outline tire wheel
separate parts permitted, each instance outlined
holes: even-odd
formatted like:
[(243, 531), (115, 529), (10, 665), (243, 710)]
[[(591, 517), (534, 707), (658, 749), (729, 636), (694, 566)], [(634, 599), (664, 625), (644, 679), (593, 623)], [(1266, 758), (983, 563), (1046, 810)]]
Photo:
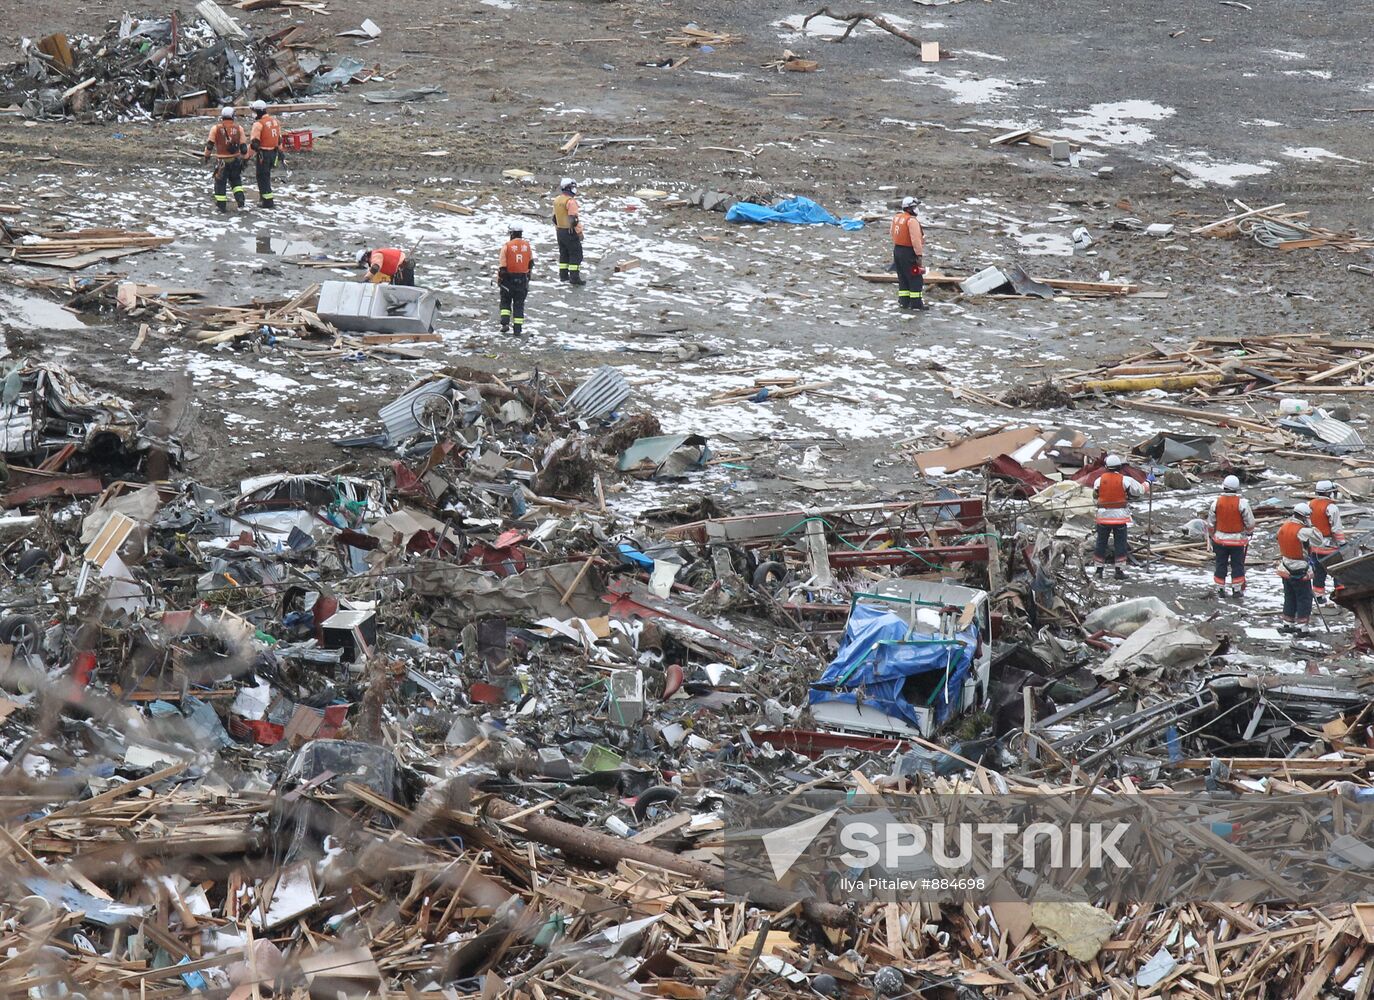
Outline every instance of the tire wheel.
[(32, 618), (20, 615), (11, 615), (0, 618), (0, 644), (13, 645), (16, 654), (28, 654), (37, 650), (42, 639), (42, 633), (36, 621)]
[(761, 562), (752, 575), (751, 582), (755, 588), (772, 593), (777, 592), (790, 577), (790, 573), (782, 562), (776, 561)]
[(47, 551), (41, 548), (32, 548), (22, 554), (16, 563), (15, 570), (16, 575), (20, 577), (31, 575), (38, 576), (34, 571), (40, 567), (51, 567), (53, 563), (53, 558)]

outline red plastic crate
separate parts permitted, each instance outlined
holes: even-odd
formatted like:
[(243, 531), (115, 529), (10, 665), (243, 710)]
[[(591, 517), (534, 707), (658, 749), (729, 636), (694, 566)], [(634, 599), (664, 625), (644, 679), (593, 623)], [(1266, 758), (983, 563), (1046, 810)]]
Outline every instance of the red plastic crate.
[(281, 137), (281, 146), (285, 151), (298, 152), (302, 150), (313, 150), (313, 130), (298, 130), (283, 133)]

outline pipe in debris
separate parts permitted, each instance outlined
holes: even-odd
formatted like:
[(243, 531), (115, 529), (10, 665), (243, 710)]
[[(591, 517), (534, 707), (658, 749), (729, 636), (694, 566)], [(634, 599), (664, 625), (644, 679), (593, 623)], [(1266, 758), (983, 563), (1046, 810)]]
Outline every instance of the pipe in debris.
[(725, 870), (715, 865), (685, 859), (664, 850), (614, 837), (534, 813), (500, 799), (492, 798), (483, 803), (486, 814), (497, 820), (507, 819), (523, 813), (517, 822), (530, 840), (611, 866), (627, 860), (650, 865), (695, 879), (708, 887), (745, 896), (754, 905), (775, 911), (783, 910), (800, 901), (804, 915), (822, 926), (845, 927), (853, 923), (853, 913), (845, 907), (811, 898), (805, 898), (782, 887), (759, 879), (744, 880), (730, 877)]

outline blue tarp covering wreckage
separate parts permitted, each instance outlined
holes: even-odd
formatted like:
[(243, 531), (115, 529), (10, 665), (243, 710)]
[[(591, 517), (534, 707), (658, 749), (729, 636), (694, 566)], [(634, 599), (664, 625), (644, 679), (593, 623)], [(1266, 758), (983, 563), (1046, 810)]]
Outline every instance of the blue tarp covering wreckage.
[(846, 230), (855, 230), (863, 228), (864, 223), (857, 219), (840, 219), (815, 202), (805, 197), (795, 197), (778, 202), (772, 208), (746, 202), (738, 202), (730, 207), (726, 215), (726, 222), (782, 222), (796, 224), (824, 224), (837, 225)]
[(839, 650), (820, 678), (811, 685), (809, 701), (812, 705), (833, 702), (869, 705), (918, 727), (918, 715), (903, 691), (911, 678), (937, 670), (940, 677), (920, 686), (931, 693), (921, 699), (924, 705), (934, 708), (936, 725), (944, 723), (957, 707), (963, 683), (971, 668), (977, 644), (977, 631), (972, 625), (955, 634), (952, 640), (911, 628), (901, 616), (880, 607), (859, 603), (852, 609)]

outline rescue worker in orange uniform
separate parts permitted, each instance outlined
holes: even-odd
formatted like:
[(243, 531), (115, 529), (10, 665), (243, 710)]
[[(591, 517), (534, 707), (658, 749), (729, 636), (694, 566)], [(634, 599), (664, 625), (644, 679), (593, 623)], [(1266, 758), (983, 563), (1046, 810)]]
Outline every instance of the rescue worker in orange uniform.
[(220, 213), (227, 213), (228, 193), (231, 189), (237, 208), (245, 208), (245, 196), (242, 181), (242, 166), (248, 150), (243, 130), (234, 120), (234, 108), (225, 106), (221, 110), (221, 119), (211, 129), (204, 148), (204, 159), (208, 163), (213, 153), (215, 165), (214, 177), (214, 197)]
[(1239, 495), (1240, 482), (1237, 476), (1227, 475), (1223, 481), (1223, 494), (1213, 500), (1206, 520), (1215, 555), (1214, 583), (1218, 597), (1225, 598), (1228, 572), (1231, 584), (1231, 597), (1242, 598), (1245, 585), (1245, 564), (1248, 545), (1255, 523), (1253, 512), (1247, 500)]
[(1321, 537), (1311, 524), (1312, 508), (1306, 502), (1295, 505), (1292, 516), (1278, 528), (1277, 537), (1280, 556), (1278, 572), (1283, 582), (1284, 599), (1280, 631), (1302, 636), (1307, 635), (1313, 600), (1311, 573), (1311, 546), (1321, 542)]
[(280, 155), (281, 128), (277, 119), (268, 113), (266, 101), (256, 100), (251, 106), (256, 118), (250, 133), (250, 149), (255, 157), (256, 183), (262, 208), (274, 208), (274, 194), (271, 183), (271, 175)]
[(563, 177), (560, 183), (560, 194), (554, 198), (553, 209), (554, 223), (556, 228), (559, 257), (559, 279), (575, 285), (585, 285), (581, 273), (581, 267), (583, 259), (583, 228), (580, 218), (580, 207), (576, 198), (577, 185), (571, 178)]
[(1317, 496), (1309, 502), (1312, 512), (1311, 520), (1312, 526), (1322, 537), (1320, 542), (1313, 545), (1311, 550), (1313, 571), (1312, 585), (1313, 593), (1319, 603), (1327, 603), (1326, 590), (1327, 570), (1323, 560), (1335, 553), (1346, 539), (1341, 520), (1340, 510), (1334, 502), (1337, 492), (1334, 482), (1322, 479), (1315, 486)]
[(500, 292), (500, 332), (505, 333), (513, 322), (515, 335), (520, 335), (523, 331), (525, 302), (529, 287), (530, 275), (534, 258), (532, 247), (523, 237), (523, 228), (519, 225), (511, 225), (508, 231), (509, 240), (502, 247), (498, 260), (497, 281)]
[(360, 252), (358, 266), (367, 270), (362, 279), (373, 283), (389, 283), (401, 286), (414, 286), (414, 265), (405, 252), (397, 248), (379, 248)]
[[(1122, 581), (1127, 577), (1124, 569), (1128, 554), (1128, 529), (1132, 522), (1129, 509), (1130, 500), (1142, 497), (1145, 491), (1139, 482), (1120, 471), (1124, 464), (1121, 457), (1110, 453), (1105, 460), (1106, 470), (1099, 477), (1094, 487), (1096, 514), (1095, 577), (1102, 579), (1107, 562), (1113, 564), (1115, 578)], [(1110, 558), (1108, 551), (1109, 538), (1113, 543)]]
[(924, 243), (923, 229), (917, 217), (915, 198), (909, 196), (902, 199), (901, 209), (893, 218), (891, 224), (891, 237), (893, 245), (893, 267), (897, 274), (899, 308), (903, 310), (921, 310), (925, 308), (923, 294), (923, 265)]

